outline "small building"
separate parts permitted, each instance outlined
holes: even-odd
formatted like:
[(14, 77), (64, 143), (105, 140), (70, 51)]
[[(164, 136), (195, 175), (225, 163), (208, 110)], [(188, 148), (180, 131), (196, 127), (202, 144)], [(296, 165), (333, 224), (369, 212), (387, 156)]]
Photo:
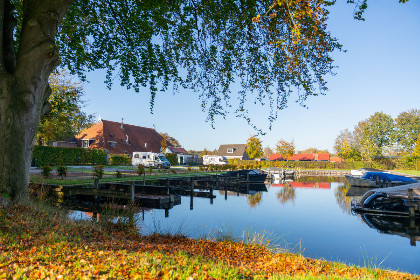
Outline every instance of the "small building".
[(344, 160), (345, 159), (335, 156), (331, 156), (329, 161), (332, 162), (343, 162)]
[(223, 144), (225, 145), (220, 145), (218, 150), (217, 155), (226, 157), (226, 159), (234, 159), (245, 160), (249, 160), (250, 158), (246, 151), (246, 144)]
[(308, 153), (303, 153), (301, 154), (295, 154), (290, 157), (289, 160), (294, 161), (322, 161), (326, 162), (330, 161), (330, 154), (328, 153), (316, 153), (312, 154)]
[(283, 156), (279, 154), (271, 154), (269, 158), (270, 161), (280, 161), (284, 160)]
[(291, 161), (314, 161), (315, 159), (315, 158), (314, 154), (295, 154), (289, 157), (290, 162)]
[(313, 155), (315, 155), (315, 161), (324, 161), (328, 162), (330, 159), (330, 154), (328, 153), (318, 153)]
[(150, 152), (159, 153), (161, 150), (161, 145), (163, 138), (154, 128), (149, 128), (132, 125), (121, 122), (116, 122), (104, 120), (101, 120), (89, 128), (79, 133), (76, 137), (78, 147), (81, 147), (89, 149), (101, 149), (105, 150), (110, 154), (125, 154), (131, 156), (133, 152)]
[(169, 146), (165, 148), (164, 153), (173, 153), (177, 154), (178, 162), (181, 165), (200, 165), (202, 164), (202, 160), (198, 155), (190, 154), (184, 149), (185, 148)]

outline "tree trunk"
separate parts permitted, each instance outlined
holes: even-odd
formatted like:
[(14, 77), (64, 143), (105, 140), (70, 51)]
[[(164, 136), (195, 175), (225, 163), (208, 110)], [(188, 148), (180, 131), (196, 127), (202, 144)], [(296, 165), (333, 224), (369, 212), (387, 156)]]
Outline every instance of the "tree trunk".
[(9, 0), (0, 0), (0, 28), (2, 32), (0, 38), (0, 129), (1, 133), (0, 142), (0, 196), (9, 197), (14, 203), (20, 203), (28, 200), (29, 190), (29, 173), (35, 136), (37, 131), (41, 115), (49, 111), (51, 107), (47, 101), (51, 91), (48, 84), (48, 76), (58, 64), (58, 53), (54, 40), (59, 23), (73, 0), (24, 0), (23, 5), (23, 21), (18, 52), (15, 56), (13, 32), (16, 24), (13, 15), (14, 9)]

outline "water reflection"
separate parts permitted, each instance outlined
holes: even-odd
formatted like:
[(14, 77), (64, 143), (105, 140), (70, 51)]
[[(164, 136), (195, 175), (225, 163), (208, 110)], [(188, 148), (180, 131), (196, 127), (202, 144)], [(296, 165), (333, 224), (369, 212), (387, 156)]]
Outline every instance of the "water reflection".
[(276, 195), (281, 204), (284, 204), (288, 202), (289, 201), (293, 203), (293, 205), (296, 197), (296, 192), (294, 188), (293, 188), (288, 184), (284, 184), (283, 188), (278, 191)]
[(337, 187), (334, 191), (334, 195), (336, 199), (337, 203), (344, 213), (351, 214), (351, 200), (354, 198), (347, 196), (347, 194), (350, 187), (350, 186), (347, 182), (346, 184), (342, 184)]
[(252, 207), (255, 207), (261, 203), (262, 197), (261, 192), (258, 192), (254, 194), (249, 194), (247, 197), (248, 204)]
[(410, 243), (412, 246), (416, 246), (416, 241), (420, 241), (420, 219), (412, 217), (400, 217), (383, 215), (367, 214), (360, 214), (362, 219), (370, 228), (374, 229), (383, 234), (397, 235), (403, 237), (410, 239)]
[[(182, 196), (181, 204), (169, 209), (154, 210), (140, 207), (130, 209), (134, 214), (134, 219), (140, 229), (158, 230), (156, 225), (163, 229), (170, 228), (178, 229), (182, 225), (182, 233), (194, 238), (201, 238), (210, 232), (228, 228), (239, 238), (245, 231), (265, 231), (281, 237), (284, 243), (294, 246), (301, 242), (306, 257), (319, 258), (350, 263), (357, 265), (364, 265), (361, 249), (366, 250), (368, 254), (381, 260), (385, 258), (384, 266), (420, 274), (418, 263), (420, 251), (408, 245), (419, 241), (419, 220), (412, 221), (402, 219), (368, 215), (353, 216), (351, 212), (351, 199), (362, 195), (366, 190), (350, 188), (344, 178), (322, 177), (304, 177), (293, 181), (273, 182), (267, 185), (261, 184), (236, 185), (229, 187), (213, 186), (214, 200), (203, 193), (209, 191), (207, 183), (203, 183), (202, 193), (194, 189), (194, 196)], [(67, 203), (61, 206), (73, 210), (71, 216), (76, 219), (121, 219), (129, 221), (133, 215), (129, 213), (128, 209), (114, 201), (96, 200), (92, 198), (80, 197), (79, 201), (70, 202), (66, 196), (59, 199)], [(394, 252), (388, 258), (389, 252)]]

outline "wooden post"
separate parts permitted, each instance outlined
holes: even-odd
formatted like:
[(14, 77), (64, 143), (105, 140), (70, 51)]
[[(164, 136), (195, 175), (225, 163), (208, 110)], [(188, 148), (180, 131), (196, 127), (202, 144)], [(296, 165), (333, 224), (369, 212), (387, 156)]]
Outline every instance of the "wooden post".
[[(210, 189), (210, 204), (213, 204), (213, 184), (211, 184)], [(208, 182), (207, 183), (208, 185)]]
[[(409, 210), (409, 216), (411, 217), (415, 217), (415, 206), (411, 204), (410, 203)], [(408, 189), (408, 199), (412, 201), (414, 200), (414, 194), (413, 189)]]
[(94, 187), (95, 189), (99, 189), (99, 182), (98, 178), (95, 178), (94, 181)]
[(191, 178), (191, 182), (190, 195), (190, 210), (193, 210), (193, 205), (194, 189), (194, 183), (193, 178)]
[(131, 180), (130, 184), (131, 194), (131, 201), (134, 202), (135, 198), (135, 186), (133, 182)]

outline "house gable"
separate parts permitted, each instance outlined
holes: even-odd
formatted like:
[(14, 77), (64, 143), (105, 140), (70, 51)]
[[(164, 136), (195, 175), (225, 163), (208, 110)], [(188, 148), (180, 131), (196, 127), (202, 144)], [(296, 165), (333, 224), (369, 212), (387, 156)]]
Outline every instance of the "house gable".
[(89, 148), (93, 148), (106, 149), (111, 154), (126, 154), (131, 155), (134, 151), (139, 152), (160, 152), (162, 139), (164, 138), (154, 129), (116, 122), (103, 120), (90, 128), (80, 133), (76, 138), (80, 144), (79, 146), (82, 147), (82, 143), (89, 139), (93, 139), (92, 143), (90, 143)]
[(220, 145), (218, 150), (217, 155), (222, 156), (233, 159), (234, 158), (245, 160), (248, 160), (249, 158), (248, 154), (246, 152), (246, 145), (244, 144), (227, 144), (223, 145)]

